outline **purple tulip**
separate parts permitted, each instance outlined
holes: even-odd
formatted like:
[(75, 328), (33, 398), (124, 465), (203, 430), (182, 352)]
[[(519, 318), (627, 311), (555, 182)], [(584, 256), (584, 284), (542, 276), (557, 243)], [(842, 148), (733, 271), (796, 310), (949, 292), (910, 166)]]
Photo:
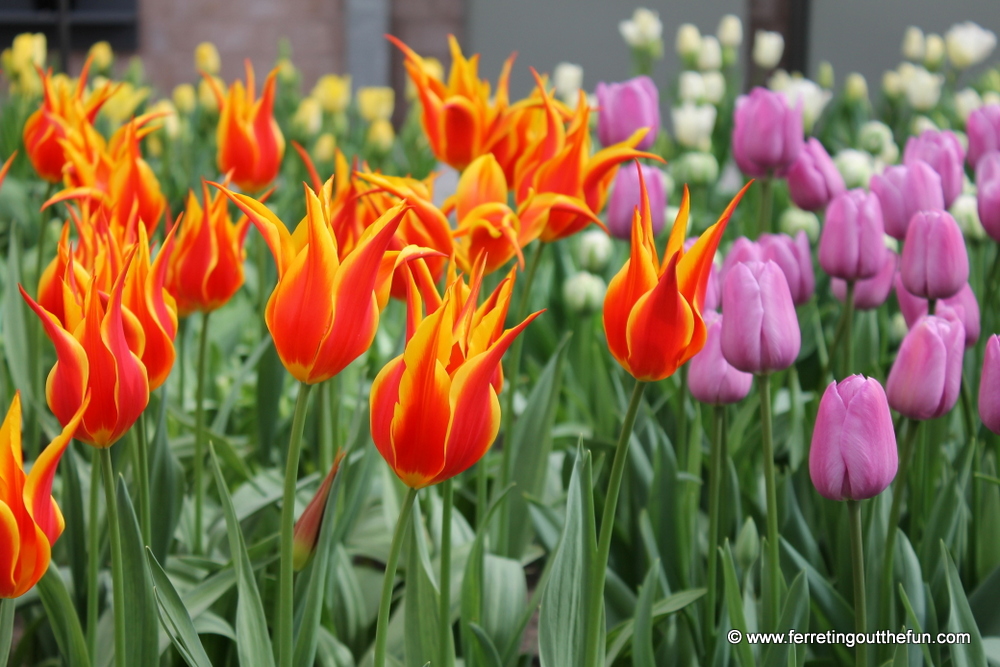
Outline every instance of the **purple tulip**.
[(816, 138), (810, 138), (804, 145), (796, 160), (784, 173), (792, 200), (801, 209), (815, 211), (825, 207), (831, 199), (846, 190), (842, 176), (823, 146)]
[(870, 182), (871, 191), (879, 198), (886, 233), (899, 240), (904, 239), (909, 222), (917, 211), (944, 208), (944, 197), (940, 178), (933, 168), (921, 161), (915, 161), (907, 166), (900, 165), (889, 167), (881, 174), (873, 176)]
[(648, 149), (655, 142), (660, 126), (659, 96), (657, 87), (649, 76), (641, 76), (619, 83), (597, 83), (596, 94), (600, 108), (598, 118), (598, 136), (602, 145), (606, 147), (625, 141), (641, 128), (647, 128), (648, 131), (636, 147), (641, 150)]
[(720, 277), (723, 284), (730, 270), (737, 265), (741, 263), (764, 261), (761, 247), (755, 242), (746, 237), (741, 236), (734, 241), (727, 253), (723, 261)]
[(740, 263), (730, 269), (723, 282), (723, 296), (724, 312), (721, 343), (723, 354), (731, 365), (745, 372), (760, 374), (786, 369), (795, 361), (801, 347), (801, 335), (794, 305), (784, 273), (774, 261)]
[[(871, 310), (880, 307), (886, 300), (893, 286), (893, 279), (897, 273), (898, 255), (891, 250), (887, 249), (884, 254), (883, 266), (874, 277), (856, 281), (854, 287), (854, 308), (858, 310)], [(847, 284), (845, 280), (834, 277), (831, 281), (831, 288), (835, 297), (842, 302), (846, 300)]]
[(929, 164), (940, 176), (945, 200), (945, 208), (950, 207), (952, 203), (961, 193), (963, 187), (965, 152), (956, 135), (950, 131), (926, 130), (918, 137), (911, 137), (907, 142), (904, 152), (903, 162), (908, 165), (917, 160), (921, 160)]
[(886, 388), (890, 406), (910, 419), (925, 420), (940, 417), (952, 409), (960, 392), (965, 335), (961, 322), (936, 316), (926, 316), (919, 320), (904, 338), (888, 377)]
[[(613, 236), (628, 240), (631, 235), (633, 215), (635, 208), (641, 205), (641, 197), (639, 181), (639, 171), (635, 162), (623, 164), (619, 169), (615, 179), (607, 210), (607, 225)], [(652, 166), (639, 165), (649, 198), (652, 220), (653, 234), (658, 234), (663, 230), (667, 198), (662, 171)]]
[(794, 239), (786, 234), (762, 234), (758, 240), (762, 261), (771, 260), (778, 264), (785, 276), (794, 304), (800, 305), (806, 302), (812, 297), (815, 287), (815, 278), (812, 262), (812, 257), (808, 237), (804, 231), (799, 231)]
[(820, 239), (818, 256), (820, 265), (828, 275), (846, 280), (859, 280), (875, 277), (884, 264), (885, 245), (883, 241), (884, 229), (881, 209), (877, 197), (859, 188), (840, 194), (831, 201), (827, 209), (825, 222)]
[(794, 109), (789, 108), (783, 95), (758, 86), (748, 94), (737, 99), (732, 140), (732, 149), (736, 163), (744, 173), (755, 176), (764, 176), (770, 171), (778, 171), (788, 167), (796, 160), (804, 145), (801, 104)]
[[(973, 346), (978, 340), (981, 330), (981, 322), (979, 305), (974, 293), (967, 282), (954, 296), (937, 301), (935, 308), (935, 315), (954, 318), (961, 322), (965, 331), (965, 344), (967, 348)], [(898, 273), (894, 280), (895, 292), (900, 309), (908, 327), (912, 327), (920, 318), (928, 314), (928, 301), (907, 291)]]
[(898, 462), (896, 442), (891, 415), (885, 392), (877, 380), (853, 374), (839, 383), (831, 382), (824, 393), (819, 406), (811, 443), (809, 458), (810, 476), (815, 487), (821, 495), (832, 500), (861, 500), (877, 496), (892, 483), (897, 471)]
[(969, 265), (964, 238), (956, 221), (948, 212), (931, 210), (914, 215), (907, 232), (900, 265), (902, 283), (910, 293), (926, 298), (942, 299), (954, 296), (969, 279)]
[(708, 310), (703, 316), (707, 330), (707, 336), (705, 344), (701, 351), (690, 360), (688, 371), (688, 387), (693, 397), (698, 401), (709, 404), (728, 404), (738, 402), (745, 398), (751, 388), (753, 375), (736, 369), (728, 363), (722, 353), (721, 344), (722, 315)]
[(974, 170), (978, 170), (978, 164), (980, 159), (989, 152), (1000, 150), (1000, 104), (993, 104), (980, 107), (970, 114), (966, 123), (966, 131), (968, 139), (968, 147), (967, 162)]
[(977, 163), (976, 176), (978, 211), (981, 223), (988, 235), (996, 241), (1000, 243), (1000, 151), (994, 150), (982, 155)]
[(1000, 338), (994, 334), (987, 342), (980, 382), (978, 405), (980, 416), (984, 424), (992, 432), (1000, 434)]

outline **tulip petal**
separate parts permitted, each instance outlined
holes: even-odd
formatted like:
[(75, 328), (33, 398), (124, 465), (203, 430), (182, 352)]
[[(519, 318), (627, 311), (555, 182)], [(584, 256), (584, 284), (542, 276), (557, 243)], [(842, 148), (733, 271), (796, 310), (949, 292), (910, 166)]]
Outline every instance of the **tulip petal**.
[(677, 255), (675, 254), (655, 287), (637, 300), (628, 317), (626, 336), (628, 344), (628, 364), (625, 366), (636, 379), (646, 381), (658, 381), (673, 374), (689, 348), (694, 347), (691, 357), (704, 344), (705, 330), (704, 325), (700, 326), (701, 342), (693, 341), (692, 337), (698, 330), (695, 317), (690, 306), (679, 292), (676, 273)]

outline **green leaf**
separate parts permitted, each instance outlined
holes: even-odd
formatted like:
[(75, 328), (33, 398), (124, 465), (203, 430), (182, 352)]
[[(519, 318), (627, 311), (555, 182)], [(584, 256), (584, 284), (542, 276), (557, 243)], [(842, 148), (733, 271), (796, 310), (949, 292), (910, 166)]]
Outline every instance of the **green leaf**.
[(169, 578), (160, 565), (151, 550), (147, 549), (146, 556), (152, 577), (161, 623), (181, 657), (192, 667), (213, 667), (195, 628), (188, 610)]
[(236, 617), (237, 646), (241, 667), (274, 667), (274, 657), (266, 620), (258, 588), (234, 506), (213, 448), (210, 444), (211, 457), (219, 496), (224, 513), (229, 537), (230, 549), (237, 575), (238, 599)]
[(64, 582), (56, 567), (51, 566), (39, 581), (36, 586), (61, 654), (65, 660), (68, 667), (90, 667), (89, 655), (80, 622)]
[(229, 417), (252, 370), (258, 363), (266, 351), (274, 344), (270, 336), (265, 336), (244, 362), (237, 373), (231, 378), (232, 384), (228, 393), (217, 410), (215, 418), (210, 426), (211, 431), (219, 433), (225, 433)]
[(734, 650), (741, 667), (755, 667), (755, 663), (752, 650), (746, 640), (747, 626), (742, 601), (731, 550), (727, 539), (720, 549), (724, 579), (724, 592), (728, 612), (733, 628), (742, 632), (743, 636), (742, 640), (734, 645)]
[(519, 561), (486, 553), (483, 563), (483, 617), (480, 626), (489, 636), (494, 646), (505, 647), (518, 640), (521, 630), (518, 624), (518, 620), (524, 609), (528, 593), (524, 569)]
[(266, 349), (257, 367), (256, 404), (256, 409), (259, 455), (262, 461), (269, 462), (271, 457), (272, 441), (274, 437), (279, 415), (279, 404), (283, 388), (286, 373), (274, 346), (270, 345)]
[(996, 604), (1000, 597), (1000, 565), (977, 587), (969, 598), (969, 604), (978, 626), (984, 634), (1000, 636), (1000, 605)]
[(72, 577), (75, 603), (78, 614), (82, 617), (86, 614), (87, 540), (86, 524), (84, 520), (84, 509), (87, 505), (84, 501), (80, 478), (80, 472), (76, 450), (71, 445), (65, 452), (61, 461), (60, 473), (63, 481), (63, 491), (59, 504), (65, 515), (65, 531), (62, 540), (67, 547), (69, 564)]
[(781, 540), (784, 555), (792, 561), (792, 570), (805, 571), (815, 609), (826, 622), (835, 630), (839, 632), (849, 632), (853, 630), (853, 611), (851, 607), (830, 583), (828, 578), (817, 570), (804, 558), (785, 540)]
[(469, 625), (472, 632), (478, 642), (483, 655), (485, 656), (485, 667), (503, 667), (498, 651), (488, 635), (484, 629), (475, 623), (470, 623)]
[(179, 520), (184, 499), (184, 472), (167, 439), (167, 403), (161, 392), (157, 412), (157, 419), (155, 432), (149, 443), (150, 477), (150, 497), (155, 499), (150, 508), (151, 520), (151, 549), (157, 558), (165, 561)]
[(405, 664), (410, 667), (421, 667), (429, 661), (436, 665), (445, 663), (438, 653), (439, 611), (439, 593), (432, 569), (428, 552), (420, 508), (416, 505), (411, 519), (405, 578), (404, 613), (404, 630)]
[[(663, 617), (672, 614), (685, 608), (705, 595), (706, 589), (700, 588), (680, 592), (658, 601), (653, 605), (651, 615), (654, 623)], [(634, 619), (628, 619), (615, 627), (608, 633), (609, 647), (605, 661), (606, 667), (611, 667), (624, 649), (632, 640), (634, 633)]]
[(950, 633), (969, 633), (972, 642), (952, 644), (950, 648), (953, 664), (957, 667), (985, 667), (986, 659), (982, 639), (971, 610), (957, 569), (944, 542), (939, 542), (943, 561), (946, 567), (946, 579), (950, 603), (950, 612), (945, 628)]
[[(788, 591), (778, 627), (783, 631), (795, 629), (805, 633), (808, 629), (810, 603), (808, 579), (804, 570), (799, 572)], [(788, 663), (788, 656), (789, 650), (795, 648), (791, 643), (782, 643), (769, 645), (764, 655), (763, 664), (767, 667), (786, 667)]]
[[(900, 583), (899, 588), (900, 597), (908, 620), (911, 628), (915, 633), (920, 634), (923, 632), (922, 624), (915, 613), (907, 594), (904, 586)], [(933, 665), (934, 663), (930, 654), (927, 644), (922, 643), (918, 645), (924, 656), (927, 665)]]
[(126, 663), (130, 665), (156, 665), (158, 658), (158, 628), (155, 596), (147, 567), (139, 524), (123, 478), (119, 476), (116, 495), (120, 519), (121, 545), (126, 594), (125, 599)]
[(652, 564), (641, 587), (634, 620), (634, 632), (632, 656), (633, 667), (656, 667), (655, 660), (653, 636), (653, 616), (652, 611), (653, 601), (658, 589), (659, 560), (655, 560)]

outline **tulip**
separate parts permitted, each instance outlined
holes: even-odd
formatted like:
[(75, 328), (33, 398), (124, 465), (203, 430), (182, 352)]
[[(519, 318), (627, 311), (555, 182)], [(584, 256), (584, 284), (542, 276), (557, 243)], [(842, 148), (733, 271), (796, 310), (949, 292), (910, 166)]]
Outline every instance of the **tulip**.
[(707, 229), (689, 251), (684, 251), (684, 237), (687, 227), (690, 204), (686, 189), (679, 213), (674, 222), (661, 265), (654, 242), (650, 202), (643, 179), (640, 175), (641, 209), (636, 209), (633, 219), (630, 259), (611, 281), (605, 298), (603, 318), (609, 349), (617, 361), (639, 381), (655, 381), (667, 378), (704, 346), (707, 332), (702, 316), (707, 285), (716, 249), (731, 215), (747, 187), (732, 200), (717, 222)]
[(964, 181), (964, 170), (965, 152), (956, 135), (950, 131), (942, 131), (926, 130), (918, 137), (910, 137), (904, 151), (903, 162), (908, 165), (917, 160), (921, 160), (929, 164), (940, 176), (943, 190), (945, 207), (949, 207), (956, 197), (961, 193)]
[(735, 265), (725, 277), (723, 283), (723, 302), (722, 351), (727, 361), (739, 370), (756, 374), (762, 374), (788, 368), (795, 360), (800, 350), (801, 338), (794, 305), (786, 278), (775, 261), (752, 262)]
[(810, 477), (820, 495), (835, 501), (868, 499), (878, 495), (891, 484), (897, 472), (898, 462), (896, 443), (892, 420), (885, 392), (877, 380), (853, 374), (839, 383), (831, 382), (824, 393), (819, 406), (809, 454)]
[(231, 180), (242, 189), (249, 192), (260, 191), (273, 181), (280, 169), (285, 147), (284, 137), (273, 115), (277, 69), (273, 70), (265, 81), (261, 96), (257, 100), (252, 66), (248, 59), (245, 64), (246, 72), (246, 85), (241, 81), (236, 81), (225, 94), (208, 74), (204, 75), (212, 87), (220, 109), (220, 116), (217, 128), (217, 164), (221, 173), (230, 175)]
[(899, 240), (905, 239), (908, 226), (914, 214), (923, 210), (944, 209), (944, 197), (940, 177), (927, 163), (918, 160), (908, 164), (889, 167), (880, 175), (874, 175), (870, 182), (871, 191), (879, 198), (886, 233)]
[(591, 230), (581, 234), (578, 241), (576, 257), (578, 263), (584, 270), (596, 273), (602, 273), (606, 267), (612, 255), (614, 248), (608, 234), (601, 230)]
[(976, 179), (978, 212), (980, 221), (987, 234), (996, 241), (1000, 243), (1000, 151), (993, 150), (984, 154), (977, 163), (976, 172)]
[(763, 70), (770, 70), (777, 66), (781, 59), (784, 51), (784, 39), (781, 33), (772, 31), (762, 30), (756, 30), (752, 55), (754, 63)]
[(757, 87), (748, 95), (742, 96), (737, 100), (732, 139), (732, 151), (737, 164), (744, 173), (755, 176), (763, 176), (769, 172), (789, 167), (798, 157), (804, 144), (803, 139), (802, 113), (800, 108), (789, 108), (782, 94)]
[(995, 433), (1000, 434), (1000, 337), (994, 334), (988, 341), (986, 346), (980, 382), (978, 405), (980, 416), (987, 428)]
[[(957, 320), (962, 323), (965, 333), (965, 347), (971, 347), (977, 342), (981, 331), (981, 321), (979, 305), (975, 295), (967, 282), (954, 296), (937, 301), (934, 315)], [(907, 291), (901, 280), (901, 276), (897, 273), (894, 280), (894, 287), (899, 306), (907, 327), (912, 327), (921, 317), (928, 315), (928, 301)]]
[(868, 188), (874, 169), (874, 161), (872, 155), (864, 151), (853, 149), (842, 149), (833, 159), (833, 163), (844, 180), (846, 188)]
[[(883, 265), (874, 277), (858, 280), (854, 284), (853, 307), (858, 310), (870, 310), (878, 308), (885, 302), (893, 286), (893, 280), (897, 273), (898, 257), (896, 253), (888, 249), (884, 253)], [(842, 302), (846, 301), (847, 291), (847, 282), (840, 278), (831, 278), (831, 288), (835, 297)]]
[(677, 143), (684, 147), (706, 152), (710, 150), (712, 136), (718, 111), (713, 104), (695, 104), (686, 102), (671, 108), (671, 117)]
[(763, 256), (762, 249), (760, 245), (746, 237), (741, 236), (735, 240), (724, 258), (720, 274), (720, 279), (724, 285), (726, 277), (732, 268), (741, 263), (764, 261)]
[(573, 63), (565, 62), (561, 62), (553, 69), (553, 81), (555, 88), (556, 95), (566, 104), (570, 106), (574, 106), (579, 98), (579, 92), (582, 88), (584, 71), (581, 65)]
[(949, 58), (956, 69), (962, 70), (978, 64), (986, 60), (995, 47), (997, 42), (996, 34), (971, 21), (956, 23), (945, 33), (945, 41)]
[(956, 221), (948, 212), (931, 210), (918, 213), (913, 217), (906, 235), (900, 266), (902, 282), (908, 291), (917, 296), (934, 299), (941, 299), (953, 296), (967, 283), (969, 276), (969, 264), (964, 239)]
[(796, 205), (805, 210), (814, 211), (825, 207), (831, 199), (845, 190), (844, 179), (821, 143), (816, 138), (810, 138), (797, 158), (784, 174), (788, 182), (789, 192)]
[(688, 369), (688, 388), (695, 399), (704, 403), (719, 405), (739, 402), (749, 394), (753, 378), (752, 374), (740, 371), (728, 363), (722, 353), (721, 346), (721, 332), (723, 316), (709, 310), (704, 316), (707, 333), (705, 345), (700, 352), (691, 359)]
[(657, 87), (648, 76), (641, 76), (619, 83), (610, 83), (598, 82), (596, 89), (596, 93), (600, 110), (598, 118), (598, 136), (602, 145), (607, 147), (627, 141), (637, 130), (644, 128), (648, 131), (635, 147), (641, 150), (649, 149), (655, 141), (660, 125), (659, 96)]
[(16, 599), (28, 592), (48, 570), (52, 547), (63, 531), (65, 524), (60, 508), (50, 495), (58, 463), (69, 444), (87, 406), (86, 398), (61, 432), (41, 453), (28, 474), (23, 471), (21, 438), (22, 416), (20, 393), (16, 392), (0, 429), (0, 516), (4, 517), (0, 524), (0, 599)]
[(668, 195), (665, 190), (663, 172), (655, 167), (646, 165), (635, 164), (625, 166), (618, 171), (608, 206), (607, 218), (609, 231), (618, 238), (628, 239), (631, 235), (633, 212), (641, 203), (640, 180), (639, 171), (642, 170), (642, 180), (645, 184), (650, 201), (653, 234), (658, 235), (663, 229)]
[(359, 115), (369, 123), (379, 120), (387, 120), (391, 118), (395, 104), (395, 94), (392, 87), (376, 86), (360, 88), (357, 93), (357, 99)]
[(311, 97), (317, 99), (324, 111), (332, 113), (342, 113), (346, 111), (351, 99), (351, 75), (339, 76), (332, 74), (320, 76), (311, 93)]
[(194, 60), (196, 70), (212, 75), (218, 74), (221, 67), (221, 60), (217, 49), (214, 43), (206, 41), (198, 44), (194, 51)]
[(727, 14), (722, 17), (717, 29), (717, 37), (720, 43), (725, 47), (733, 49), (737, 48), (741, 45), (743, 38), (743, 26), (740, 17), (732, 14)]
[(905, 416), (917, 420), (926, 420), (940, 417), (952, 409), (958, 397), (961, 384), (962, 365), (965, 337), (964, 327), (959, 321), (936, 316), (928, 316), (920, 319), (905, 336), (889, 374), (886, 386), (890, 406)]
[(970, 114), (966, 123), (966, 130), (968, 141), (967, 163), (978, 173), (978, 163), (983, 156), (992, 151), (1000, 150), (1000, 104), (988, 104), (977, 109)]
[[(718, 311), (721, 304), (721, 270), (719, 264), (713, 259), (710, 267), (708, 281), (707, 280), (703, 306), (703, 312), (712, 311)], [(685, 241), (684, 248), (684, 252), (689, 252), (693, 246), (697, 243), (699, 237), (690, 237)]]
[(600, 310), (606, 294), (607, 286), (602, 278), (586, 271), (580, 271), (567, 279), (563, 284), (562, 290), (563, 300), (569, 310), (579, 315), (588, 316)]
[(831, 276), (851, 281), (873, 278), (883, 266), (885, 249), (883, 241), (884, 231), (881, 208), (877, 197), (860, 189), (843, 192), (832, 200), (828, 208), (820, 240), (818, 258), (822, 269)]
[(338, 471), (345, 452), (340, 452), (336, 458), (329, 472), (321, 483), (316, 493), (296, 522), (294, 527), (293, 538), (293, 567), (295, 571), (300, 571), (307, 565), (315, 550), (333, 482)]
[(794, 238), (784, 234), (764, 234), (757, 240), (761, 251), (761, 261), (773, 261), (778, 264), (785, 276), (794, 304), (799, 305), (805, 303), (812, 297), (815, 286), (815, 278), (810, 247), (807, 235), (804, 231), (799, 231)]

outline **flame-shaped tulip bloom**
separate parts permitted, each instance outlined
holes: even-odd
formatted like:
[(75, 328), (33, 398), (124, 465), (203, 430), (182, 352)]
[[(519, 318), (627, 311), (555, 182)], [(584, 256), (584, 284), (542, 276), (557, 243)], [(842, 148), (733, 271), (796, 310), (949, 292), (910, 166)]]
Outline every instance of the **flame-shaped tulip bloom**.
[(217, 130), (217, 164), (221, 173), (230, 174), (233, 182), (246, 192), (260, 191), (273, 181), (279, 170), (284, 153), (285, 139), (273, 115), (277, 70), (272, 71), (265, 81), (260, 99), (256, 97), (253, 67), (248, 59), (245, 64), (247, 84), (238, 80), (230, 86), (227, 95), (223, 93), (214, 79), (206, 74), (206, 80), (212, 86), (220, 106), (220, 114)]
[(949, 212), (932, 210), (918, 213), (912, 219), (907, 232), (900, 263), (900, 271), (903, 284), (911, 294), (927, 298), (941, 299), (953, 296), (969, 281), (969, 262), (964, 237), (956, 221)]
[(0, 429), (0, 598), (12, 599), (22, 596), (36, 584), (49, 567), (52, 546), (62, 533), (65, 523), (59, 507), (50, 494), (57, 466), (77, 427), (86, 405), (86, 400), (68, 422), (62, 432), (43, 450), (27, 475), (23, 471), (21, 436), (21, 423), (22, 415), (19, 391), (15, 396)]
[(222, 192), (216, 192), (214, 197), (209, 195), (207, 184), (203, 184), (203, 208), (193, 192), (189, 193), (183, 218), (178, 222), (179, 230), (167, 271), (167, 286), (176, 300), (178, 313), (182, 318), (194, 312), (210, 312), (226, 304), (244, 283), (243, 261), (246, 255), (243, 247), (250, 221), (245, 216), (235, 223), (231, 219), (227, 200)]
[(801, 345), (801, 333), (787, 281), (779, 266), (774, 261), (752, 262), (735, 265), (726, 275), (723, 286), (723, 302), (722, 351), (727, 361), (740, 370), (756, 374), (763, 374), (788, 368), (797, 358)]
[(1000, 337), (992, 335), (987, 343), (983, 363), (978, 401), (978, 405), (980, 416), (984, 424), (993, 432), (1000, 434)]
[(816, 489), (823, 496), (835, 501), (867, 499), (878, 495), (890, 485), (895, 477), (898, 465), (897, 450), (891, 415), (885, 392), (877, 380), (853, 374), (839, 383), (831, 382), (824, 393), (820, 403), (812, 438), (809, 459), (810, 476)]
[(320, 485), (315, 495), (306, 507), (295, 524), (293, 538), (293, 567), (296, 572), (302, 570), (309, 561), (315, 549), (321, 528), (330, 491), (344, 455), (341, 450), (329, 472)]
[[(871, 310), (880, 307), (886, 300), (892, 290), (894, 278), (897, 274), (898, 256), (894, 251), (886, 249), (882, 267), (874, 277), (858, 280), (854, 284), (854, 308), (858, 310)], [(831, 290), (836, 298), (842, 302), (846, 301), (847, 287), (847, 282), (840, 278), (831, 278)]]
[(654, 242), (650, 204), (644, 184), (641, 179), (642, 207), (634, 210), (630, 259), (610, 283), (604, 301), (603, 321), (609, 348), (616, 360), (639, 381), (657, 381), (667, 377), (701, 350), (706, 341), (707, 330), (702, 316), (707, 285), (715, 253), (729, 219), (746, 187), (733, 199), (718, 221), (706, 230), (687, 253), (683, 249), (690, 205), (686, 188), (661, 264)]
[(721, 342), (722, 315), (709, 310), (703, 315), (707, 331), (705, 346), (692, 358), (688, 367), (688, 386), (694, 399), (709, 404), (729, 404), (738, 402), (747, 396), (752, 385), (753, 378), (752, 374), (740, 371), (728, 363), (722, 353)]
[(475, 308), (483, 270), (478, 267), (470, 290), (461, 279), (453, 282), (440, 306), (416, 324), (421, 309), (413, 297), (417, 291), (414, 285), (410, 289), (410, 336), (403, 353), (388, 363), (374, 379), (370, 396), (372, 437), (380, 453), (399, 478), (411, 488), (423, 488), (458, 475), (477, 462), (492, 444), (499, 430), (501, 414), (498, 395), (502, 387), (501, 357), (516, 337), (540, 312), (535, 313), (514, 327), (504, 331), (503, 326), (513, 288), (514, 274), (509, 275), (482, 305)]
[(904, 338), (887, 379), (886, 388), (890, 406), (906, 417), (919, 420), (933, 419), (942, 416), (953, 408), (960, 392), (965, 337), (964, 328), (960, 321), (936, 316), (927, 316), (918, 321)]

